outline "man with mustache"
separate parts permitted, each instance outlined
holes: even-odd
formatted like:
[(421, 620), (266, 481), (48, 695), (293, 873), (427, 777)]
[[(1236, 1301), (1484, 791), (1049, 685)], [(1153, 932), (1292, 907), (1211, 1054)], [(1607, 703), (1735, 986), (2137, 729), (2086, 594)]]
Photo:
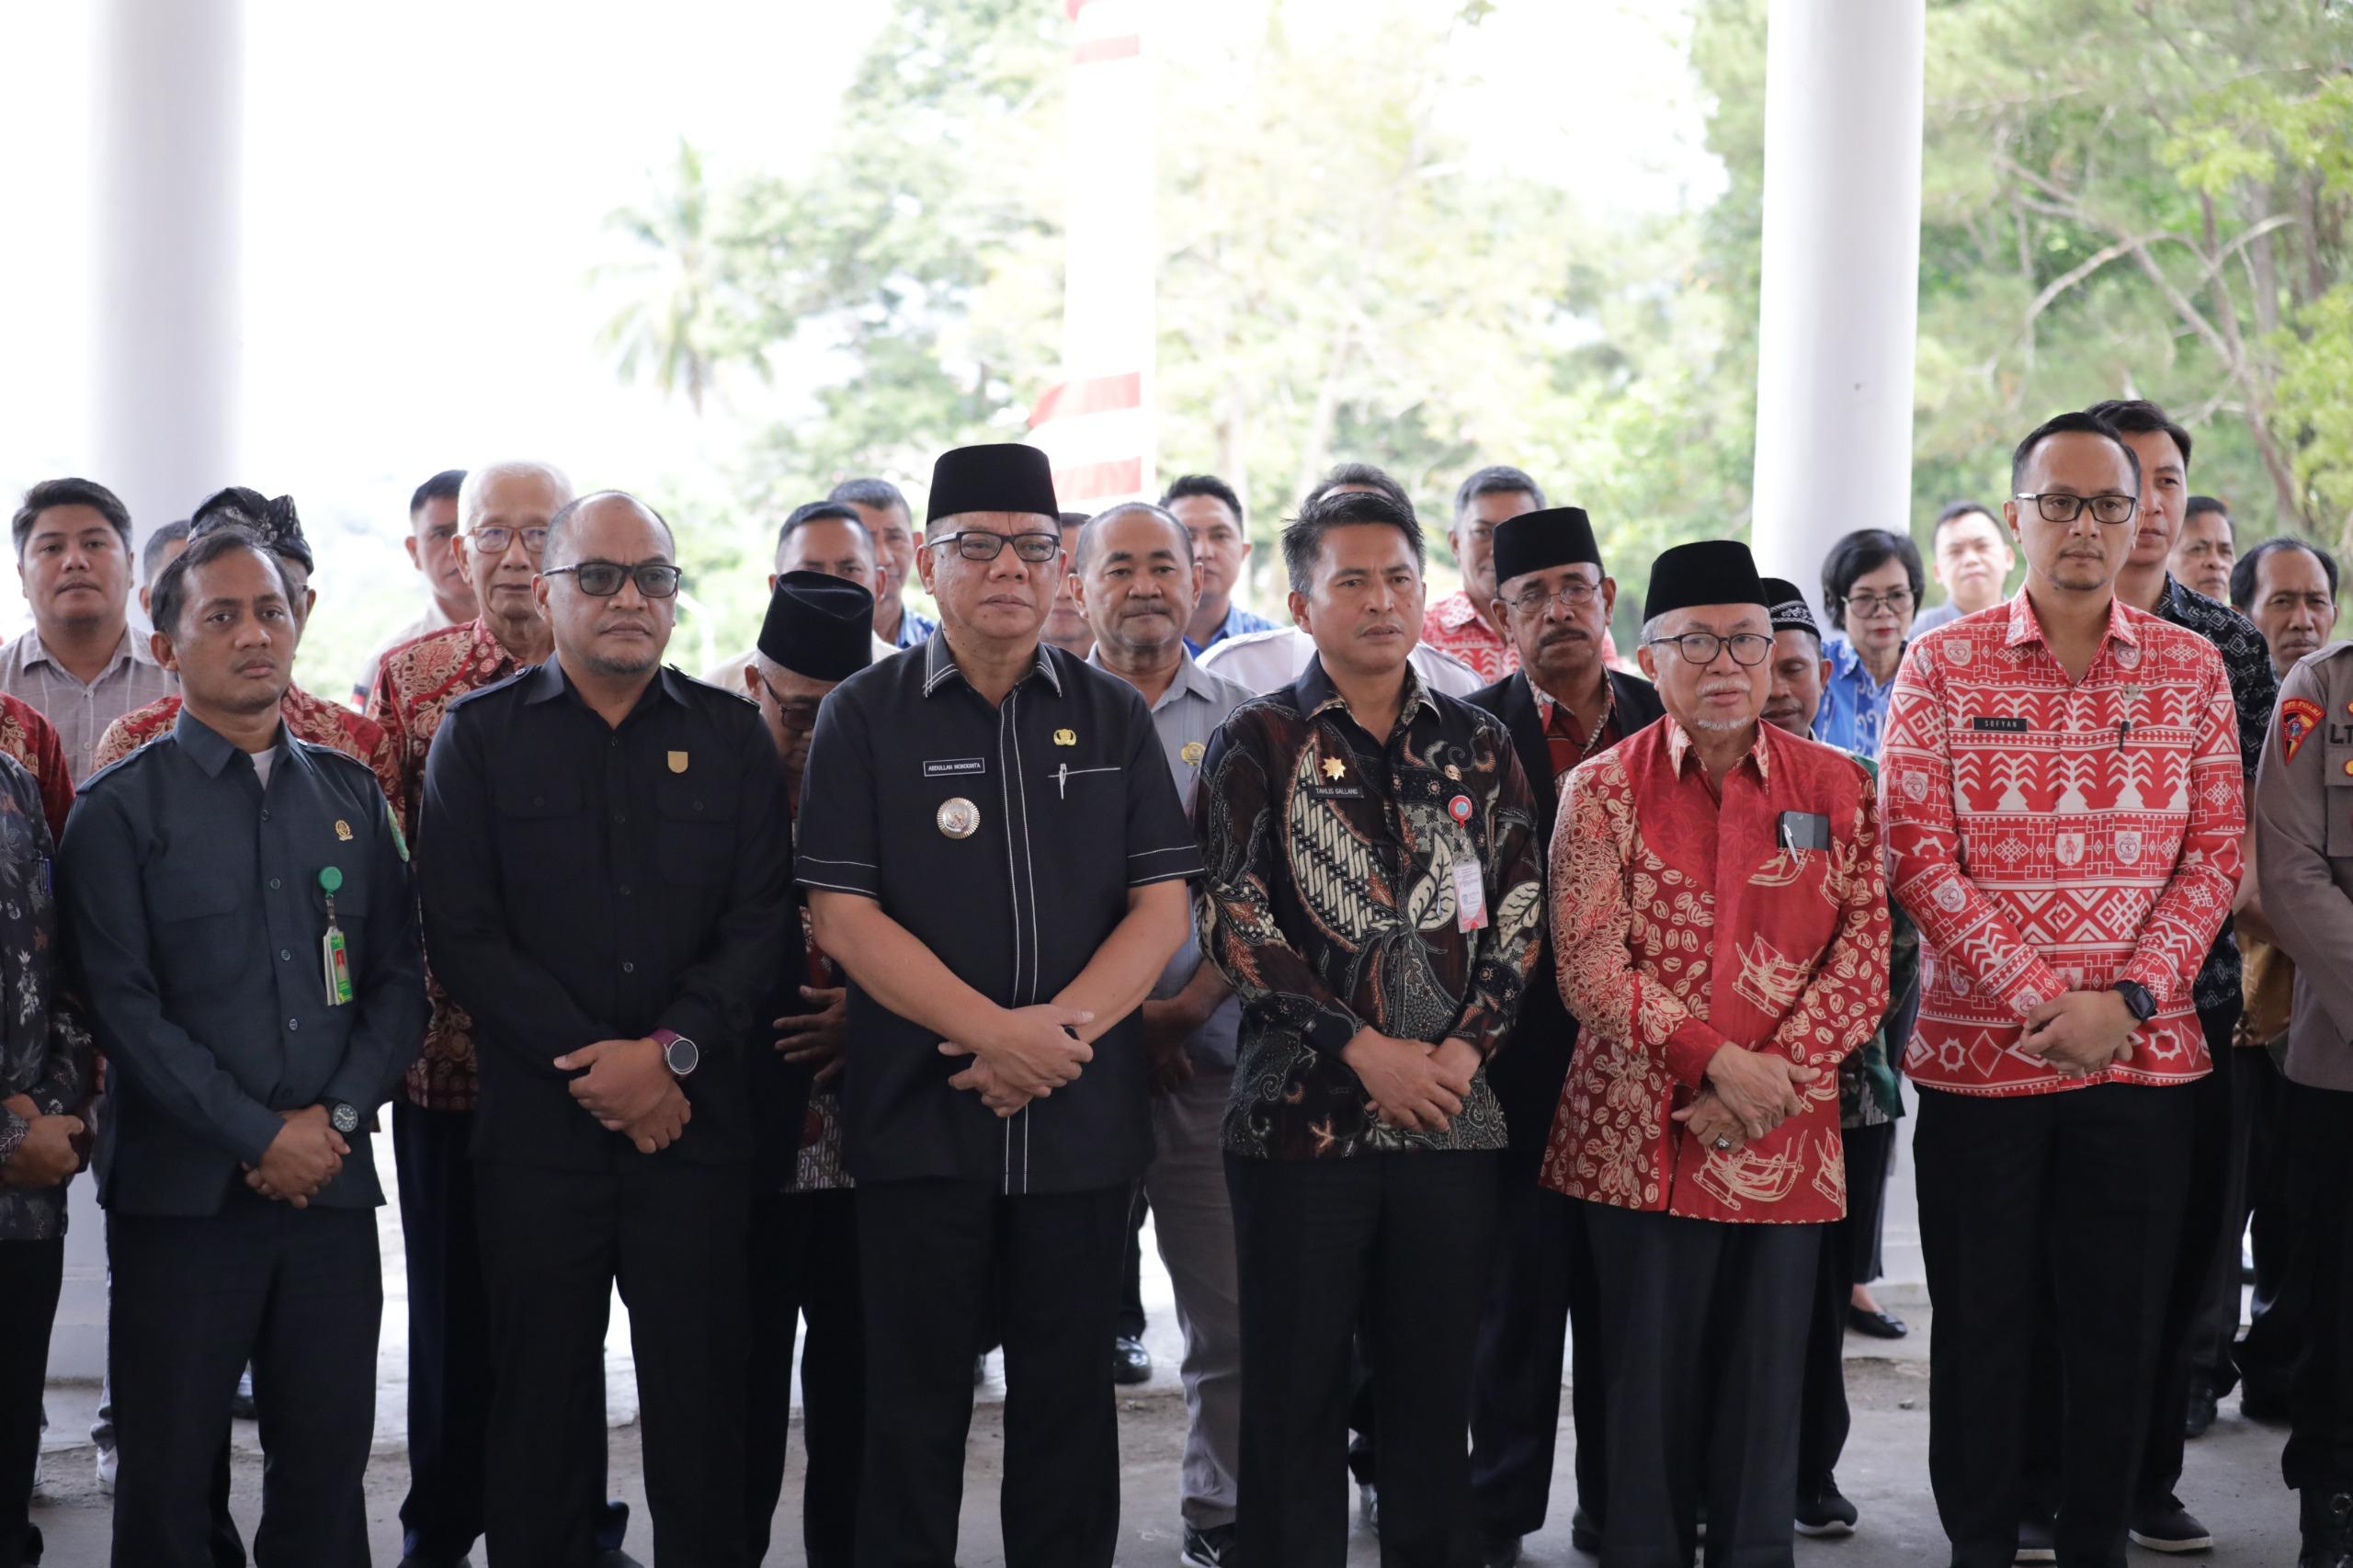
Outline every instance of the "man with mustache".
[(1689, 1562), (1704, 1501), (1710, 1558), (1758, 1565), (1790, 1562), (1801, 1374), (1823, 1228), (1846, 1208), (1834, 1071), (1876, 1028), (1885, 1006), (1888, 922), (1875, 811), (1866, 774), (1850, 757), (1760, 722), (1774, 643), (1763, 585), (1745, 544), (1717, 540), (1672, 547), (1652, 566), (1641, 654), (1667, 717), (1573, 771), (1551, 849), (1550, 891), (1558, 985), (1581, 1028), (1542, 1174), (1546, 1186), (1579, 1200), (1597, 1267), (1597, 1333), (1606, 1364), (1606, 1497), (1599, 1544), (1606, 1564)]
[(364, 1568), (369, 1562), (365, 1497), (381, 1291), (374, 1209), (383, 1201), (364, 1129), (415, 1055), (426, 1015), (406, 852), (377, 780), (362, 763), (290, 734), (280, 710), (296, 646), (293, 597), (280, 557), (242, 528), (205, 532), (159, 576), (153, 597), (157, 660), (181, 673), (184, 701), (169, 733), (87, 781), (62, 846), (58, 881), (97, 1042), (114, 1070), (97, 1156), (112, 1281), (109, 1358), (119, 1457), (112, 1559), (119, 1568), (210, 1568), (213, 1488), (240, 1369), (251, 1359), (268, 1449), (256, 1560)]
[(2000, 603), (2015, 558), (1998, 518), (1979, 502), (1959, 501), (1946, 506), (1937, 519), (1932, 533), (1933, 574), (1947, 594), (1946, 602), (1920, 612), (1910, 628), (1914, 636)]
[[(1232, 1562), (1240, 1424), (1240, 1364), (1236, 1268), (1232, 1213), (1223, 1175), (1222, 1125), (1234, 1068), (1241, 1004), (1189, 932), (1143, 1004), (1144, 1046), (1153, 1076), (1154, 1158), (1142, 1179), (1186, 1341), (1182, 1372), (1189, 1421), (1182, 1471), (1183, 1562), (1194, 1568), (1223, 1568)], [(1197, 809), (1197, 777), (1211, 738), (1233, 710), (1254, 694), (1199, 669), (1184, 641), (1201, 573), (1188, 531), (1166, 510), (1142, 502), (1111, 507), (1085, 525), (1071, 574), (1094, 635), (1093, 663), (1134, 687), (1147, 703), (1169, 770), (1189, 812)]]
[(2180, 530), (2169, 558), (2168, 569), (2189, 589), (2217, 602), (2229, 602), (2229, 589), (2236, 556), (2234, 522), (2223, 502), (2211, 495), (2190, 495), (2186, 502)]
[(1498, 681), (1515, 668), (1518, 656), (1506, 620), (1495, 612), (1498, 576), (1493, 542), (1497, 528), (1505, 519), (1542, 509), (1546, 501), (1533, 479), (1517, 468), (1496, 464), (1473, 472), (1459, 485), (1448, 539), (1462, 574), (1462, 586), (1428, 605), (1423, 640), (1469, 664), (1485, 681)]
[(902, 650), (924, 643), (938, 628), (935, 622), (904, 606), (904, 590), (918, 548), (908, 505), (898, 486), (880, 477), (849, 478), (835, 485), (825, 500), (851, 506), (867, 529), (877, 562), (875, 636)]
[[(1484, 1556), (1490, 1565), (1516, 1561), (1519, 1540), (1542, 1528), (1551, 1488), (1564, 1339), (1573, 1315), (1587, 1327), (1574, 1337), (1574, 1414), (1580, 1505), (1571, 1532), (1582, 1545), (1597, 1549), (1603, 1485), (1601, 1377), (1591, 1261), (1576, 1205), (1541, 1188), (1538, 1177), (1577, 1032), (1553, 981), (1553, 953), (1545, 941), (1510, 1040), (1489, 1068), (1510, 1138), (1500, 1169), (1499, 1246), (1482, 1311), (1472, 1407), (1472, 1478)], [(1600, 652), (1618, 594), (1584, 510), (1563, 507), (1516, 515), (1495, 528), (1491, 551), (1498, 589), (1491, 611), (1512, 640), (1518, 668), (1469, 699), (1505, 722), (1531, 791), (1539, 854), (1549, 851), (1562, 781), (1578, 764), (1648, 726), (1665, 711), (1651, 683), (1608, 667)]]
[[(1916, 641), (1897, 676), (1881, 761), (1894, 896), (1921, 927), (1923, 995), (1904, 1068), (1920, 1090), (1915, 1148), (1927, 1280), (1938, 1308), (1931, 1348), (1930, 1475), (1956, 1568), (2000, 1568), (2030, 1543), (2075, 1562), (2121, 1562), (2188, 1182), (2196, 1082), (2212, 1071), (2193, 988), (2237, 888), (2243, 826), (2238, 727), (2223, 659), (2204, 636), (2133, 608), (2115, 590), (2145, 492), (2140, 454), (2107, 420), (2083, 412), (2048, 420), (2015, 449), (2006, 517), (2029, 573), (2005, 614), (1969, 617)], [(2044, 1381), (2064, 1389), (2056, 1417), (2056, 1540), (2025, 1542), (2030, 1410)], [(2058, 1377), (2035, 1371), (2034, 1341), (2046, 1321), (2055, 1328)]]

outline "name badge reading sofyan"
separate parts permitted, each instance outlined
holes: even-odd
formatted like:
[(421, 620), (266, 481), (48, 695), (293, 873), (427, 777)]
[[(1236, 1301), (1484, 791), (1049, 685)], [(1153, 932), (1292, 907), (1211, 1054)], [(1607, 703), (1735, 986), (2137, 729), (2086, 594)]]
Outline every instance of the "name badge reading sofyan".
[(980, 813), (976, 805), (968, 799), (959, 797), (949, 799), (939, 806), (936, 814), (937, 826), (944, 835), (957, 839), (968, 838), (976, 831), (980, 822)]

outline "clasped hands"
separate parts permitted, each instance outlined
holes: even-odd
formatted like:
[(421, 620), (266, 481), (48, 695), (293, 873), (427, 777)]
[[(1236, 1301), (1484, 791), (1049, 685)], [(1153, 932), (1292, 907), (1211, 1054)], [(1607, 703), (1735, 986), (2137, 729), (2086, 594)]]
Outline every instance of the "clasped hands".
[(350, 1150), (344, 1137), (334, 1131), (324, 1106), (314, 1106), (278, 1112), (282, 1125), (256, 1165), (246, 1166), (245, 1184), (260, 1196), (301, 1209), (338, 1174)]
[(1000, 1119), (1012, 1117), (1029, 1104), (1076, 1080), (1094, 1054), (1091, 1046), (1074, 1032), (1094, 1019), (1093, 1012), (1047, 1004), (995, 1012), (962, 1041), (942, 1040), (937, 1049), (943, 1056), (972, 1059), (971, 1063), (948, 1080), (952, 1087), (973, 1091)]
[(677, 1141), (692, 1116), (691, 1106), (667, 1062), (661, 1044), (651, 1038), (600, 1040), (555, 1059), (552, 1065), (562, 1072), (586, 1070), (568, 1085), (574, 1099), (606, 1130), (625, 1134), (642, 1153), (653, 1154)]
[(45, 1188), (57, 1186), (77, 1173), (87, 1157), (86, 1126), (81, 1118), (70, 1114), (44, 1115), (28, 1095), (17, 1094), (0, 1103), (28, 1124), (26, 1134), (5, 1165), (0, 1165), (0, 1185), (28, 1188)]
[(2018, 1050), (2049, 1064), (2065, 1078), (2082, 1077), (2132, 1058), (2131, 1035), (2141, 1025), (2121, 995), (2112, 991), (2072, 990), (2035, 1006), (2028, 1015)]
[(1381, 1122), (1394, 1129), (1443, 1133), (1461, 1112), (1482, 1061), (1475, 1048), (1461, 1038), (1451, 1036), (1436, 1045), (1392, 1037), (1365, 1026), (1341, 1050), (1342, 1060), (1357, 1074)]
[(1728, 1044), (1718, 1048), (1706, 1065), (1705, 1082), (1691, 1103), (1672, 1113), (1672, 1119), (1709, 1148), (1728, 1153), (1764, 1137), (1806, 1108), (1807, 1086), (1822, 1077), (1822, 1069), (1797, 1064), (1778, 1054)]

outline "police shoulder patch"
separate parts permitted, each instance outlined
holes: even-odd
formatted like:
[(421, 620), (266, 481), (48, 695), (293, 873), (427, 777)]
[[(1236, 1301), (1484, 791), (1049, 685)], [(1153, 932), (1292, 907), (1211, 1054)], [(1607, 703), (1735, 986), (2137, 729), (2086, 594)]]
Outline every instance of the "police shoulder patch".
[(2325, 715), (2319, 703), (2305, 698), (2296, 697), (2283, 699), (2279, 706), (2278, 720), (2284, 761), (2291, 762), (2303, 743), (2324, 722)]

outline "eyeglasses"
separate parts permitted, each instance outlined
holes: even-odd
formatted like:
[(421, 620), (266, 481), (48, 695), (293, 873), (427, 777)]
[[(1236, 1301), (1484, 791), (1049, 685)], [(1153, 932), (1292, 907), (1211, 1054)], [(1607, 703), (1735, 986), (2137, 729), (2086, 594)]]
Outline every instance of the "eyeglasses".
[(1579, 609), (1592, 603), (1600, 591), (1599, 585), (1578, 578), (1570, 578), (1555, 592), (1547, 591), (1540, 586), (1530, 586), (1508, 601), (1512, 608), (1520, 614), (1532, 617), (1542, 613), (1556, 597), (1566, 608)]
[(2119, 527), (2131, 520), (2138, 509), (2138, 497), (2116, 493), (2105, 493), (2089, 496), (2065, 493), (2018, 494), (2012, 498), (2018, 502), (2034, 502), (2042, 519), (2055, 523), (2074, 523), (2088, 504), (2097, 523)]
[[(483, 553), (494, 555), (503, 554), (510, 546), (517, 530), (506, 526), (490, 526), (469, 530), (464, 536), (472, 546)], [(526, 550), (535, 556), (542, 552), (549, 529), (543, 526), (520, 529)]]
[(1051, 561), (1063, 551), (1060, 532), (1027, 532), (1010, 536), (983, 529), (965, 530), (926, 542), (925, 548), (933, 549), (954, 545), (961, 558), (981, 562), (996, 559), (1006, 545), (1010, 542), (1019, 559), (1029, 563), (1042, 563)]
[(1883, 612), (1899, 616), (1913, 608), (1915, 601), (1910, 590), (1895, 590), (1882, 596), (1867, 593), (1846, 595), (1842, 601), (1847, 614), (1864, 619), (1875, 619)]
[(643, 562), (631, 566), (608, 562), (589, 562), (544, 570), (542, 576), (573, 574), (581, 591), (595, 597), (617, 596), (625, 581), (634, 581), (639, 592), (647, 598), (665, 599), (676, 596), (682, 584), (683, 573), (677, 566), (665, 562)]
[(1743, 666), (1754, 667), (1768, 657), (1774, 646), (1774, 640), (1769, 636), (1755, 633), (1739, 633), (1726, 637), (1706, 632), (1690, 632), (1673, 637), (1661, 637), (1649, 640), (1645, 645), (1654, 647), (1664, 643), (1675, 644), (1677, 653), (1686, 662), (1704, 665), (1714, 662), (1720, 651), (1729, 651), (1734, 662)]
[(813, 730), (823, 699), (788, 699), (779, 692), (763, 674), (757, 676), (779, 710), (779, 722), (786, 730), (797, 733), (807, 733)]

